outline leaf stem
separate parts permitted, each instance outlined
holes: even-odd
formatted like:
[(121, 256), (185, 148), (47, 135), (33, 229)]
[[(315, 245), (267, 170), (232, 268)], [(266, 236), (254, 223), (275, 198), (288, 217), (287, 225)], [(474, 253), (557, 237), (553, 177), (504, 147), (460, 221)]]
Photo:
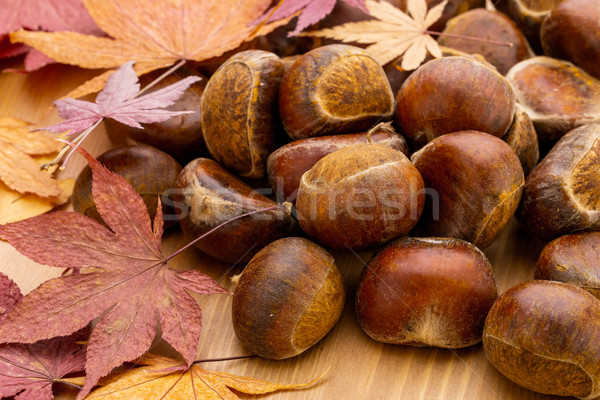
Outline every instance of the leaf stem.
[(84, 387), (79, 385), (78, 385), (74, 383), (61, 379), (55, 379), (55, 383), (56, 382), (79, 389), (80, 390)]
[(513, 47), (514, 44), (511, 42), (505, 42), (482, 38), (472, 36), (452, 34), (427, 30), (424, 30), (423, 33), (435, 36), (452, 37), (450, 38), (464, 39), (486, 43), (504, 46)]
[(283, 208), (284, 212), (289, 213), (291, 208), (291, 204), (286, 202), (286, 203), (248, 212), (237, 216), (222, 223), (218, 225), (202, 235), (190, 242), (186, 245), (163, 259), (165, 263), (189, 248), (202, 239), (219, 229), (225, 225), (235, 221), (242, 218), (256, 214), (263, 213), (281, 208)]
[(244, 356), (239, 356), (227, 357), (219, 358), (207, 359), (197, 360), (193, 362), (193, 364), (197, 364), (211, 362), (229, 361), (243, 359), (255, 358), (259, 356), (255, 355), (246, 355)]
[[(65, 145), (54, 159), (51, 161), (42, 165), (41, 168), (43, 170), (47, 170), (51, 167), (59, 163), (63, 156), (70, 150), (71, 151), (60, 168), (62, 170), (64, 169), (72, 153), (91, 132), (94, 128), (95, 129), (104, 118), (100, 118), (98, 121), (79, 134), (72, 142), (76, 144), (76, 147), (72, 147)], [(56, 139), (60, 141), (64, 141), (60, 139)]]
[(185, 64), (186, 60), (182, 59), (176, 64), (153, 81), (142, 89), (136, 94), (130, 99), (132, 99), (138, 97), (157, 84), (165, 78), (176, 71), (178, 69)]

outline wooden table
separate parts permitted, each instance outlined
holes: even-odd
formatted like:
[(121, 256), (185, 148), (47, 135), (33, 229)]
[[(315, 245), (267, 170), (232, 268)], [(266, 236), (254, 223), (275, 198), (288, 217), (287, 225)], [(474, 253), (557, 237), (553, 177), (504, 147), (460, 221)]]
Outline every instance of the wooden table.
[[(358, 257), (349, 253), (334, 253), (345, 278), (348, 295), (346, 307), (341, 319), (330, 333), (314, 347), (297, 357), (282, 361), (271, 361), (258, 358), (205, 364), (201, 367), (282, 382), (298, 383), (309, 381), (331, 367), (327, 375), (312, 387), (304, 390), (282, 392), (258, 397), (272, 399), (372, 399), (376, 400), (399, 399), (467, 399), (538, 400), (560, 398), (537, 394), (517, 386), (495, 370), (485, 357), (481, 344), (456, 351), (429, 348), (415, 348), (382, 344), (372, 340), (363, 333), (354, 316), (354, 296), (359, 275), (370, 255), (362, 252)], [(60, 121), (55, 110), (49, 110), (50, 103), (97, 73), (63, 65), (52, 65), (30, 75), (0, 73), (0, 115), (24, 119), (41, 126)], [(499, 238), (485, 252), (493, 266), (500, 293), (516, 284), (533, 278), (533, 267), (543, 245), (528, 239), (513, 220)], [(199, 299), (204, 311), (204, 326), (199, 346), (198, 358), (204, 359), (248, 354), (238, 341), (232, 329), (230, 312), (231, 296), (207, 296)], [(36, 264), (18, 253), (7, 243), (0, 241), (0, 270), (16, 281), (25, 294), (46, 280), (61, 274), (61, 270)], [(170, 264), (177, 268), (197, 268), (217, 279), (219, 283), (231, 289), (230, 277), (241, 271), (241, 266), (232, 267), (214, 261), (195, 250), (189, 250), (174, 259)], [(112, 146), (100, 125), (96, 132), (85, 143), (86, 149), (96, 156)], [(163, 253), (168, 254), (185, 243), (178, 229), (172, 229), (164, 240)], [(84, 165), (82, 157), (75, 157), (62, 175), (75, 177)], [(159, 341), (153, 351), (171, 353), (169, 347)]]

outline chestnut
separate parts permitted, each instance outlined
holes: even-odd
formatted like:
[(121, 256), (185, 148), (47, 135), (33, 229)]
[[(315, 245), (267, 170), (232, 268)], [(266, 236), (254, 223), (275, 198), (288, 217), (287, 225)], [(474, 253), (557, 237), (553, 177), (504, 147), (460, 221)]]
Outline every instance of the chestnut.
[(562, 236), (552, 241), (545, 246), (536, 264), (535, 279), (541, 279), (559, 281), (581, 287), (600, 299), (600, 231), (589, 231), (585, 232), (579, 232)]
[[(145, 145), (120, 146), (107, 151), (97, 158), (107, 169), (121, 176), (140, 194), (153, 220), (159, 197), (161, 197), (163, 216), (166, 228), (172, 226), (176, 221), (175, 211), (169, 197), (169, 191), (174, 190), (179, 174), (182, 169), (181, 165), (171, 156), (153, 147)], [(72, 197), (72, 204), (75, 211), (102, 222), (102, 219), (96, 208), (92, 194), (92, 173), (90, 167), (86, 166), (80, 173), (75, 184)]]
[(374, 256), (362, 272), (356, 298), (356, 313), (361, 327), (373, 339), (387, 343), (417, 346), (430, 346), (448, 348), (460, 348), (473, 345), (481, 341), (484, 322), (488, 312), (498, 295), (491, 266), (484, 254), (473, 245), (463, 240), (446, 238), (401, 238), (389, 244)]
[(347, 249), (362, 250), (376, 247), (390, 240), (407, 234), (416, 223), (423, 209), (425, 195), (423, 181), (419, 173), (403, 153), (381, 144), (357, 144), (336, 151), (319, 160), (311, 169), (302, 176), (296, 202), (297, 213), (300, 226), (305, 233), (321, 244), (336, 249)]
[(343, 147), (361, 143), (376, 143), (385, 145), (402, 152), (408, 156), (408, 147), (403, 137), (395, 132), (392, 127), (387, 124), (381, 124), (367, 133), (362, 133), (326, 136), (302, 139), (286, 144), (272, 153), (267, 160), (267, 170), (270, 183), (278, 198), (287, 201), (293, 202), (296, 198), (302, 175), (309, 170), (318, 161), (325, 156)]
[(550, 13), (554, 7), (565, 0), (497, 0), (493, 2), (496, 8), (501, 12), (509, 16), (516, 24), (525, 36), (535, 52), (538, 53), (541, 51), (540, 36), (540, 28), (543, 21)]
[[(514, 64), (529, 57), (530, 51), (527, 41), (522, 33), (511, 19), (502, 13), (481, 8), (477, 8), (462, 13), (448, 21), (443, 33), (454, 36), (438, 36), (438, 44), (471, 54), (480, 54), (504, 76)], [(466, 36), (504, 42), (512, 46), (502, 46), (484, 41), (466, 40), (461, 37)]]
[(465, 130), (476, 130), (500, 137), (504, 135), (510, 127), (515, 110), (515, 96), (509, 82), (490, 65), (465, 57), (445, 57), (430, 61), (418, 68), (404, 83), (398, 92), (395, 122), (413, 149), (417, 150), (435, 138), (448, 133)]
[(345, 295), (343, 279), (334, 259), (326, 250), (307, 239), (295, 237), (289, 237), (272, 242), (255, 255), (238, 277), (234, 278), (236, 285), (233, 295), (232, 310), (232, 320), (235, 333), (245, 348), (262, 357), (273, 359), (284, 359), (300, 354), (322, 339), (331, 329), (340, 317), (344, 307)]
[[(117, 145), (136, 144), (146, 144), (157, 148), (171, 155), (179, 162), (184, 164), (195, 158), (206, 155), (206, 148), (202, 135), (200, 114), (198, 111), (201, 97), (208, 79), (204, 78), (189, 87), (175, 103), (166, 109), (172, 111), (197, 111), (192, 113), (173, 117), (163, 122), (141, 124), (144, 129), (130, 127), (109, 118), (104, 119), (103, 123), (110, 140)], [(176, 75), (168, 75), (157, 83), (152, 90), (157, 90), (179, 81), (182, 77), (199, 74), (184, 68), (178, 71)], [(156, 71), (139, 77), (142, 88), (146, 86), (161, 75), (165, 71)]]
[(209, 151), (215, 160), (236, 174), (250, 178), (261, 178), (265, 172), (266, 157), (275, 149), (276, 136), (283, 133), (277, 114), (277, 96), (284, 69), (284, 63), (274, 53), (258, 50), (248, 50), (236, 54), (229, 58), (211, 77), (202, 96), (200, 109), (202, 118), (203, 136)]
[(600, 301), (583, 289), (559, 282), (547, 281), (528, 281), (520, 284), (503, 293), (493, 305), (486, 319), (483, 336), (483, 346), (488, 359), (504, 375), (514, 382), (530, 390), (542, 393), (563, 396), (573, 396), (583, 399), (592, 399), (600, 395), (600, 307)]
[(366, 130), (381, 120), (390, 120), (394, 110), (394, 98), (387, 78), (382, 68), (368, 52), (360, 48), (346, 45), (330, 45), (317, 48), (306, 53), (292, 64), (285, 74), (280, 86), (279, 97), (279, 111), (285, 130), (293, 140), (330, 134), (358, 132)]
[(564, 0), (554, 8), (543, 22), (540, 31), (541, 43), (545, 54), (552, 57), (572, 62), (596, 78), (600, 80), (600, 3), (596, 0)]
[(547, 155), (529, 175), (526, 180), (521, 203), (516, 215), (523, 228), (532, 236), (544, 241), (548, 241), (562, 235), (585, 229), (600, 229), (600, 176), (598, 168), (600, 161), (600, 124), (583, 125), (571, 131), (561, 138)]
[(517, 104), (513, 121), (507, 133), (501, 138), (514, 149), (521, 163), (525, 176), (529, 174), (537, 164), (540, 156), (540, 152), (537, 135), (535, 128), (531, 119), (521, 106)]
[(600, 122), (600, 80), (596, 79), (578, 67), (566, 61), (540, 56), (523, 61), (512, 67), (507, 76), (514, 89), (519, 103), (532, 119), (541, 145), (545, 147), (553, 145), (559, 138), (572, 129), (585, 124)]
[(431, 196), (428, 196), (423, 214), (415, 230), (419, 236), (453, 237), (466, 240), (483, 249), (489, 246), (506, 225), (518, 206), (524, 183), (524, 174), (518, 157), (512, 148), (500, 139), (485, 133), (474, 131), (463, 131), (449, 134), (436, 138), (412, 156), (411, 160), (422, 176)]
[[(177, 189), (174, 199), (181, 229), (188, 237), (196, 238), (225, 222), (240, 215), (253, 211), (276, 206), (276, 203), (243, 182), (213, 160), (201, 158), (193, 161), (186, 165), (177, 179)], [(291, 234), (297, 226), (294, 220), (283, 206), (277, 209), (239, 219), (224, 226), (196, 243), (196, 247), (205, 253), (218, 260), (230, 263), (244, 263), (251, 259), (260, 249), (272, 241)]]

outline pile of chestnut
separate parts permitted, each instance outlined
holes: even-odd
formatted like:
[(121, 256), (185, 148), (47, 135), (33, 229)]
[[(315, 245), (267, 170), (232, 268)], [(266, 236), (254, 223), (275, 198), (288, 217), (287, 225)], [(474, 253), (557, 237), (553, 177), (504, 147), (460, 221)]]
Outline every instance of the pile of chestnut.
[[(600, 80), (600, 3), (596, 0), (541, 1), (548, 10), (540, 27), (520, 33), (520, 18), (476, 8), (448, 20), (445, 32), (463, 34), (469, 26), (475, 36), (497, 35), (515, 45), (499, 50), (488, 42), (457, 43), (441, 36), (445, 57), (428, 61), (412, 73), (382, 67), (365, 49), (341, 44), (325, 45), (286, 59), (266, 50), (246, 50), (230, 56), (206, 81), (195, 84), (173, 108), (198, 111), (138, 130), (114, 124), (106, 125), (111, 138), (141, 143), (111, 150), (98, 158), (110, 169), (126, 177), (154, 211), (160, 194), (167, 222), (178, 222), (184, 233), (194, 238), (237, 216), (266, 208), (271, 210), (233, 221), (197, 243), (199, 249), (224, 263), (248, 263), (237, 278), (232, 307), (234, 331), (244, 346), (262, 357), (280, 359), (295, 356), (318, 342), (335, 324), (344, 309), (345, 291), (342, 275), (328, 249), (347, 251), (377, 250), (362, 272), (356, 295), (356, 316), (363, 330), (374, 340), (402, 345), (462, 348), (482, 341), (487, 357), (499, 371), (520, 385), (542, 393), (592, 398), (600, 395)], [(499, 296), (492, 269), (482, 250), (491, 244), (514, 215), (531, 237), (547, 242), (536, 266), (536, 280), (519, 284)], [(92, 200), (89, 168), (78, 177), (73, 202), (76, 210), (99, 219)], [(499, 1), (501, 10), (513, 10), (525, 0)], [(529, 43), (551, 56), (534, 56)], [(282, 205), (283, 201), (295, 204), (292, 214)], [(147, 179), (138, 179), (140, 167)]]

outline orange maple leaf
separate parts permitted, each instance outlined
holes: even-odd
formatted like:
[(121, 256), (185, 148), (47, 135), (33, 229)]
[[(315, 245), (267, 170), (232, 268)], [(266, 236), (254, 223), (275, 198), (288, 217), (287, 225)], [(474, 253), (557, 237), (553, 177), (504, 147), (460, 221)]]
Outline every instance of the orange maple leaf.
[[(289, 21), (289, 19), (266, 25), (259, 29), (248, 24), (263, 14), (270, 5), (272, 0), (222, 0), (216, 1), (194, 0), (167, 1), (157, 0), (84, 0), (84, 4), (97, 25), (112, 38), (99, 37), (70, 32), (34, 32), (21, 30), (10, 34), (11, 42), (28, 44), (59, 62), (89, 68), (115, 68), (129, 61), (135, 61), (135, 69), (138, 76), (160, 68), (171, 66), (180, 60), (202, 61), (221, 55), (225, 52), (236, 48), (245, 41), (267, 33)], [(108, 71), (87, 82), (67, 95), (74, 98), (99, 91), (112, 71)]]
[(147, 354), (135, 363), (143, 366), (124, 373), (117, 373), (112, 380), (110, 375), (99, 383), (104, 386), (90, 394), (86, 399), (105, 399), (118, 400), (143, 399), (147, 400), (156, 399), (199, 399), (208, 400), (239, 399), (229, 388), (248, 394), (263, 394), (277, 391), (307, 387), (319, 379), (322, 375), (310, 382), (303, 384), (282, 384), (265, 381), (251, 377), (239, 376), (223, 372), (205, 370), (194, 364), (188, 368), (185, 364), (169, 358), (157, 355)]

